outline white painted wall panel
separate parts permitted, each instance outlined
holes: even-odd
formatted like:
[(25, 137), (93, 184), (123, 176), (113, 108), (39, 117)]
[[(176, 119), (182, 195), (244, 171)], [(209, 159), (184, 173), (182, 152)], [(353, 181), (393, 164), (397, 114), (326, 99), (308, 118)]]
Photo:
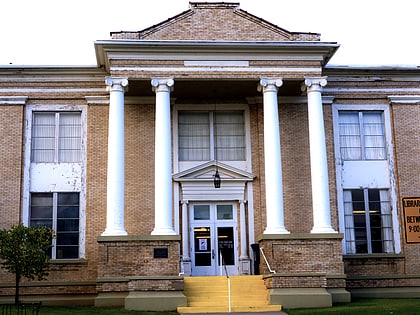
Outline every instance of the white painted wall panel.
[(31, 178), (30, 189), (32, 192), (71, 191), (81, 191), (82, 181), (81, 182), (82, 174), (82, 169), (80, 163), (31, 163), (30, 170), (30, 180)]
[(358, 188), (362, 187), (367, 188), (390, 188), (390, 176), (388, 164), (387, 159), (382, 161), (343, 161), (342, 183), (344, 188)]

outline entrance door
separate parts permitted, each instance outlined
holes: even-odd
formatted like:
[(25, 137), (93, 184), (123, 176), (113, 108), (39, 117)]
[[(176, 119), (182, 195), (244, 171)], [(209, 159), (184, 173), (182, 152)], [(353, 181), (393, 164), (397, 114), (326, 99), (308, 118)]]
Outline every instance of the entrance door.
[(236, 206), (233, 204), (192, 204), (190, 209), (191, 227), (191, 247), (192, 275), (210, 276), (215, 275), (225, 275), (227, 271), (231, 275), (238, 275), (237, 250), (237, 235)]

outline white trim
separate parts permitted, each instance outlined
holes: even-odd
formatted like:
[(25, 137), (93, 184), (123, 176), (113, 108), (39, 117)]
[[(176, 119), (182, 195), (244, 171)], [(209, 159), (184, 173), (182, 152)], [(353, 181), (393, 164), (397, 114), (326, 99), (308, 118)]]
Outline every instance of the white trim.
[(0, 105), (26, 105), (26, 104), (28, 97), (29, 96), (0, 96)]
[(189, 67), (204, 67), (202, 66), (211, 67), (249, 67), (249, 61), (245, 60), (184, 60), (184, 66)]
[[(390, 175), (388, 187), (374, 187), (377, 188), (385, 188), (390, 190), (390, 201), (392, 209), (392, 216), (394, 249), (397, 254), (401, 252), (400, 231), (400, 227), (398, 219), (396, 187), (396, 183), (394, 169), (394, 164), (392, 138), (392, 134), (391, 119), (389, 105), (379, 104), (362, 105), (358, 104), (332, 104), (333, 121), (335, 161), (336, 169), (336, 179), (337, 201), (339, 225), (339, 232), (345, 234), (343, 198), (343, 189), (342, 180), (343, 165), (341, 160), (340, 149), (338, 118), (338, 112), (342, 110), (365, 111), (374, 111), (376, 110), (383, 111), (384, 115), (385, 136), (387, 151), (387, 157), (389, 173)], [(342, 247), (343, 253), (346, 254), (345, 243), (345, 238), (343, 238)]]
[(389, 101), (393, 104), (405, 104), (416, 105), (420, 104), (420, 95), (392, 95), (388, 96)]
[(96, 92), (101, 93), (106, 92), (106, 88), (52, 88), (42, 88), (36, 87), (38, 88), (0, 88), (0, 92), (3, 93), (21, 93), (19, 94), (26, 93), (77, 93), (77, 92), (81, 93)]
[[(26, 116), (25, 122), (24, 153), (23, 178), (22, 209), (22, 221), (24, 225), (29, 225), (29, 209), (30, 185), (31, 181), (30, 174), (31, 162), (30, 158), (31, 154), (32, 112), (37, 111), (50, 111), (54, 112), (61, 111), (76, 111), (81, 112), (82, 134), (82, 157), (80, 162), (81, 168), (80, 196), (79, 227), (80, 232), (79, 236), (79, 259), (85, 258), (86, 221), (86, 176), (87, 148), (86, 144), (87, 138), (87, 105), (66, 105), (30, 105), (26, 106), (25, 114)], [(56, 192), (52, 187), (51, 192)]]
[(126, 66), (128, 67), (120, 66), (114, 66), (110, 67), (110, 71), (127, 71), (159, 73), (163, 72), (167, 73), (186, 72), (249, 72), (254, 73), (281, 72), (290, 72), (305, 73), (312, 72), (321, 73), (322, 69), (317, 67), (312, 68), (278, 67), (251, 67), (247, 68), (235, 67), (140, 67)]
[(374, 92), (390, 93), (394, 92), (395, 93), (399, 93), (403, 92), (408, 93), (420, 93), (420, 88), (367, 88), (330, 88), (326, 87), (322, 89), (324, 93), (376, 93)]

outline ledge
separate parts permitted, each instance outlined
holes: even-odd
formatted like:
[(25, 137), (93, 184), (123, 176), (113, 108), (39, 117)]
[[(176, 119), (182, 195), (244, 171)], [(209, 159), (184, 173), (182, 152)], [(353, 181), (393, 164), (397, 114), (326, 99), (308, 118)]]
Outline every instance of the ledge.
[(309, 239), (307, 240), (318, 239), (343, 239), (344, 235), (341, 233), (322, 233), (318, 234), (306, 233), (294, 233), (290, 234), (264, 234), (259, 236), (257, 240), (257, 241), (268, 240), (302, 240)]
[(96, 283), (107, 283), (114, 282), (112, 283), (121, 282), (126, 282), (138, 280), (181, 280), (185, 278), (182, 276), (128, 276), (126, 277), (122, 277), (102, 278), (97, 278)]
[[(67, 282), (61, 281), (57, 282), (41, 281), (31, 281), (33, 282), (20, 283), (19, 286), (22, 287), (36, 287), (57, 286), (95, 286), (96, 282), (94, 281), (78, 282)], [(15, 287), (15, 285), (14, 281), (9, 283), (0, 282), (0, 287)]]
[(364, 276), (354, 275), (356, 276), (347, 275), (347, 280), (372, 280), (391, 279), (415, 279), (419, 278), (420, 280), (420, 274), (388, 274), (386, 275), (362, 275)]
[(97, 242), (101, 243), (102, 242), (120, 242), (141, 241), (180, 241), (182, 236), (178, 235), (127, 235), (125, 236), (100, 236), (97, 238)]
[(49, 262), (51, 264), (83, 264), (87, 264), (87, 260), (85, 259), (50, 259)]
[(356, 259), (382, 259), (386, 258), (393, 259), (404, 259), (406, 255), (402, 254), (351, 254), (349, 255), (343, 255), (343, 260), (347, 259), (351, 260)]

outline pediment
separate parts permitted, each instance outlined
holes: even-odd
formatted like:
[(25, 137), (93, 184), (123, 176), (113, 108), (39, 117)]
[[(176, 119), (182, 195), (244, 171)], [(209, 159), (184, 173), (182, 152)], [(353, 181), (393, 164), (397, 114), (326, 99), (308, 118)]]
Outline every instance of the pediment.
[(215, 41), (266, 41), (319, 40), (319, 34), (311, 33), (302, 33), (290, 32), (280, 27), (239, 8), (239, 3), (219, 2), (215, 3), (201, 2), (190, 2), (190, 9), (153, 26), (137, 32), (112, 32), (112, 39), (127, 38), (141, 40), (156, 40), (160, 41), (164, 40)]
[(237, 168), (219, 162), (213, 161), (208, 162), (192, 168), (173, 175), (173, 180), (179, 182), (196, 182), (211, 181), (214, 179), (214, 175), (217, 169), (221, 178), (225, 182), (244, 182), (253, 181), (255, 177), (253, 174)]

